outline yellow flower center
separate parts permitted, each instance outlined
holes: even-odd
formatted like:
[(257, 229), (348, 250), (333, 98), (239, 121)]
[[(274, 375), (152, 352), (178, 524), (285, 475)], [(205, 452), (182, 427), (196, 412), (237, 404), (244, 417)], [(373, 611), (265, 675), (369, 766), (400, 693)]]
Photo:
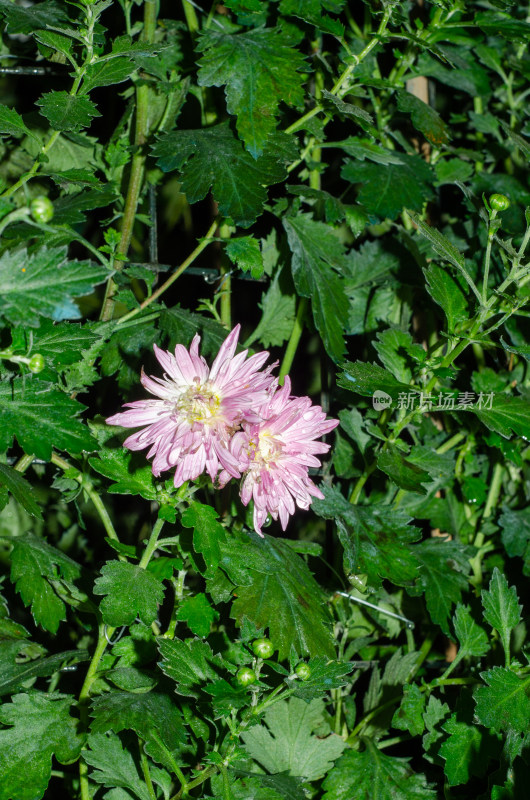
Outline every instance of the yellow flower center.
[(190, 424), (197, 422), (210, 422), (217, 414), (221, 403), (221, 399), (208, 382), (202, 385), (200, 384), (198, 379), (196, 378), (193, 385), (188, 388), (180, 397), (176, 403), (175, 408), (179, 415), (185, 417)]
[(274, 435), (268, 431), (264, 431), (259, 434), (259, 437), (254, 437), (249, 440), (247, 451), (250, 460), (261, 467), (268, 466), (269, 461), (274, 461), (282, 452), (282, 444)]

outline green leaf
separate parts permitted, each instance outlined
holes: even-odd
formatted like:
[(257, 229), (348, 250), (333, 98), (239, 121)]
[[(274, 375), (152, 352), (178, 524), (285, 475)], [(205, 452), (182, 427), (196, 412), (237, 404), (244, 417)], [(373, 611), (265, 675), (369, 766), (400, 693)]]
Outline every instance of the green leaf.
[(20, 377), (9, 381), (0, 381), (0, 450), (5, 451), (10, 447), (14, 436), (24, 451), (46, 461), (50, 460), (53, 447), (75, 454), (92, 450), (95, 444), (86, 426), (75, 418), (85, 407), (56, 389), (51, 388), (49, 384), (34, 377), (27, 379)]
[(510, 587), (504, 575), (495, 566), (490, 581), (488, 591), (483, 590), (481, 594), (485, 620), (498, 632), (502, 642), (508, 667), (510, 655), (510, 633), (521, 620), (521, 607), (518, 602), (517, 590), (514, 586)]
[(346, 349), (344, 343), (343, 334), (348, 305), (343, 284), (338, 275), (345, 267), (346, 262), (343, 247), (329, 226), (323, 223), (312, 220), (308, 214), (284, 219), (284, 225), (292, 255), (292, 270), (295, 286), (299, 295), (311, 298), (314, 321), (330, 357), (336, 362), (341, 361)]
[(263, 275), (264, 269), (263, 259), (258, 240), (251, 236), (233, 238), (226, 242), (225, 249), (228, 256), (235, 265), (244, 272), (249, 272), (254, 279), (259, 279)]
[[(231, 800), (286, 800), (286, 795), (280, 794), (272, 787), (264, 786), (261, 781), (262, 776), (249, 776), (247, 775), (243, 778), (236, 778), (231, 776), (231, 771), (226, 774), (230, 784)], [(223, 797), (223, 789), (225, 778), (219, 774), (212, 778), (212, 789), (218, 798)]]
[(362, 752), (347, 749), (323, 782), (324, 793), (323, 800), (393, 800), (435, 800), (437, 794), (426, 781), (425, 775), (413, 773), (407, 758), (396, 758), (390, 757), (379, 751), (373, 742), (365, 739), (366, 749)]
[(181, 712), (170, 696), (157, 691), (134, 693), (122, 691), (112, 691), (93, 699), (91, 710), (92, 721), (91, 733), (102, 734), (112, 730), (115, 734), (127, 729), (134, 730), (142, 740), (147, 754), (170, 770), (173, 770), (172, 757), (175, 761), (179, 750), (186, 741), (187, 736)]
[(290, 47), (291, 37), (279, 29), (259, 28), (233, 34), (214, 30), (206, 31), (200, 36), (197, 47), (204, 54), (199, 63), (198, 82), (200, 86), (224, 86), (228, 113), (237, 115), (237, 130), (246, 147), (255, 158), (262, 154), (270, 133), (275, 130), (280, 101), (301, 108), (304, 98), (303, 85), (304, 75), (299, 72), (305, 67), (304, 57), (299, 51)]
[(90, 125), (93, 118), (101, 115), (94, 103), (85, 96), (74, 96), (65, 91), (54, 91), (44, 94), (36, 104), (41, 108), (41, 112), (48, 120), (52, 128), (57, 131), (78, 131)]
[(40, 653), (40, 648), (31, 641), (18, 638), (7, 639), (6, 632), (0, 628), (0, 695), (12, 694), (25, 683), (36, 678), (51, 676), (67, 663), (71, 664), (90, 660), (89, 651), (77, 650), (64, 651), (45, 657), (34, 657)]
[(93, 88), (121, 83), (126, 80), (134, 73), (137, 68), (136, 63), (125, 57), (118, 57), (111, 60), (99, 61), (88, 65), (82, 85), (82, 90), (83, 94), (88, 94)]
[(177, 683), (176, 694), (198, 698), (205, 684), (218, 678), (226, 669), (220, 657), (214, 655), (209, 645), (197, 639), (185, 641), (164, 639), (159, 641), (159, 649), (163, 660), (160, 665), (163, 672)]
[(323, 724), (325, 707), (323, 699), (315, 699), (308, 703), (300, 699), (293, 697), (285, 701), (279, 701), (265, 712), (263, 724), (254, 727), (242, 734), (247, 752), (271, 774), (286, 772), (293, 776), (298, 776), (310, 781), (319, 779), (332, 768), (333, 763), (344, 750), (345, 744), (341, 738), (333, 734), (324, 738), (313, 735), (313, 731)]
[(282, 278), (283, 273), (280, 269), (275, 274), (266, 292), (263, 292), (260, 305), (262, 316), (256, 328), (246, 341), (244, 346), (250, 346), (258, 339), (266, 349), (272, 346), (280, 346), (290, 337), (295, 319), (296, 303), (296, 296), (292, 291), (285, 294), (281, 287), (284, 282)]
[(417, 548), (411, 548), (411, 544), (420, 538), (421, 532), (410, 524), (410, 518), (404, 511), (384, 505), (368, 507), (354, 506), (335, 487), (325, 487), (325, 500), (316, 499), (313, 503), (313, 509), (319, 515), (327, 519), (335, 519), (339, 538), (344, 548), (344, 567), (346, 573), (366, 573), (371, 583), (379, 584), (382, 578), (387, 578), (397, 585), (407, 585), (416, 577), (418, 564), (415, 554)]
[(425, 592), (425, 597), (428, 611), (433, 623), (439, 625), (444, 633), (449, 634), (448, 620), (452, 606), (461, 600), (463, 590), (467, 589), (468, 583), (466, 575), (469, 570), (468, 553), (459, 543), (438, 537), (434, 537), (426, 540), (415, 546), (414, 553), (419, 565), (418, 588)]
[(204, 692), (211, 697), (211, 702), (215, 719), (223, 717), (225, 718), (233, 716), (233, 711), (242, 708), (248, 704), (248, 694), (246, 689), (242, 687), (236, 688), (229, 683), (224, 679), (219, 679), (207, 684), (204, 688)]
[(88, 737), (89, 749), (83, 750), (82, 756), (84, 761), (94, 768), (90, 773), (90, 779), (109, 788), (120, 787), (127, 789), (132, 795), (140, 800), (151, 800), (151, 796), (130, 752), (124, 749), (120, 740), (115, 734), (94, 733)]
[(38, 3), (28, 8), (15, 5), (8, 0), (0, 0), (0, 12), (5, 18), (8, 28), (10, 34), (20, 33), (32, 35), (37, 29), (45, 27), (48, 25), (59, 25), (67, 19), (67, 10), (59, 5), (53, 0)]
[(122, 625), (131, 625), (138, 615), (145, 625), (149, 625), (156, 619), (158, 611), (158, 605), (162, 603), (164, 596), (164, 588), (162, 582), (155, 577), (152, 573), (138, 566), (128, 563), (112, 561), (104, 565), (101, 570), (101, 575), (94, 584), (94, 594), (105, 596), (100, 605), (103, 622), (114, 627)]
[(468, 319), (468, 304), (465, 292), (459, 284), (458, 280), (451, 276), (447, 271), (435, 264), (430, 264), (428, 268), (424, 272), (427, 283), (427, 290), (433, 299), (443, 310), (447, 319), (448, 331), (452, 333), (457, 328), (458, 324)]
[(51, 30), (39, 30), (34, 32), (34, 36), (37, 41), (45, 46), (65, 55), (71, 55), (73, 44), (72, 38), (63, 35)]
[(530, 574), (530, 509), (527, 508), (517, 511), (511, 509), (505, 508), (499, 519), (499, 524), (501, 527), (501, 539), (508, 555), (512, 557), (518, 556), (523, 558), (523, 574), (528, 577)]
[(398, 449), (390, 446), (380, 453), (377, 459), (377, 467), (384, 472), (401, 488), (405, 490), (425, 494), (427, 490), (422, 484), (425, 483), (430, 483), (430, 478), (429, 473), (412, 463), (406, 460)]
[(5, 251), (0, 258), (0, 288), (1, 314), (11, 322), (37, 327), (40, 317), (47, 317), (56, 321), (79, 318), (81, 314), (74, 298), (90, 294), (96, 286), (109, 278), (109, 271), (100, 265), (95, 265), (88, 261), (68, 261), (66, 248), (49, 248), (44, 247), (29, 254), (26, 249)]
[(85, 221), (87, 211), (107, 206), (116, 201), (116, 194), (112, 185), (102, 189), (98, 188), (91, 188), (85, 191), (81, 191), (74, 195), (64, 195), (56, 200), (53, 207), (55, 211), (53, 220), (55, 225), (69, 225), (74, 226)]
[(181, 191), (185, 193), (190, 204), (205, 198), (211, 188), (221, 214), (230, 218), (240, 227), (249, 227), (262, 212), (267, 195), (265, 187), (283, 180), (287, 173), (272, 145), (256, 160), (246, 151), (232, 133), (227, 122), (211, 128), (200, 130), (183, 130), (163, 135), (153, 149), (159, 167), (165, 172), (177, 169), (181, 171)]
[(397, 400), (400, 393), (407, 393), (415, 391), (410, 385), (400, 382), (387, 370), (376, 364), (364, 363), (360, 361), (352, 362), (346, 361), (343, 365), (344, 372), (339, 375), (338, 382), (340, 386), (363, 396), (372, 396), (377, 392), (382, 392), (390, 396), (390, 400)]
[(20, 336), (21, 340), (17, 340), (16, 351), (21, 353), (32, 352), (38, 352), (43, 356), (46, 362), (56, 368), (60, 368), (77, 363), (80, 359), (80, 354), (89, 349), (99, 338), (98, 329), (89, 323), (84, 325), (64, 322), (56, 323), (49, 319), (41, 318), (39, 327), (30, 329), (20, 326), (12, 333)]
[(500, 340), (502, 345), (504, 349), (521, 357), (530, 363), (530, 346), (524, 346), (520, 341), (517, 347), (509, 346), (501, 335)]
[(132, 453), (121, 448), (113, 449), (106, 447), (101, 447), (98, 451), (98, 456), (89, 458), (89, 463), (95, 471), (115, 482), (108, 489), (109, 493), (139, 495), (148, 500), (156, 500), (160, 498), (150, 465), (145, 463), (145, 458), (139, 459)]
[(118, 384), (123, 391), (127, 391), (132, 387), (138, 385), (140, 369), (142, 362), (147, 356), (146, 350), (151, 356), (153, 343), (159, 340), (160, 335), (151, 320), (137, 320), (135, 325), (131, 327), (116, 328), (106, 345), (98, 350), (97, 355), (101, 352), (101, 372), (105, 375), (110, 375), (118, 373)]
[(18, 694), (13, 697), (13, 702), (0, 706), (0, 722), (9, 727), (0, 731), (0, 772), (2, 779), (0, 786), (0, 800), (40, 800), (44, 794), (51, 776), (52, 755), (62, 764), (70, 764), (78, 758), (81, 749), (82, 739), (76, 732), (78, 723), (69, 713), (74, 697), (55, 694), (35, 693), (29, 694)]
[(184, 526), (193, 528), (193, 546), (195, 551), (203, 556), (206, 566), (206, 571), (212, 571), (216, 569), (221, 557), (221, 548), (226, 539), (226, 530), (218, 520), (218, 514), (212, 507), (193, 501), (187, 509), (182, 513), (181, 521)]
[(305, 800), (306, 797), (301, 780), (288, 775), (284, 773), (272, 775), (258, 775), (262, 786), (271, 788), (278, 792), (283, 800)]
[(488, 742), (484, 741), (487, 734), (476, 725), (457, 720), (457, 714), (452, 714), (450, 718), (443, 726), (443, 730), (449, 734), (449, 738), (440, 745), (439, 756), (445, 760), (444, 771), (450, 786), (468, 783), (473, 775), (482, 775), (486, 772), (488, 753), (485, 746)]
[(513, 672), (500, 666), (481, 673), (481, 677), (487, 685), (476, 688), (474, 692), (474, 697), (476, 704), (476, 716), (481, 724), (497, 731), (513, 729), (517, 732), (526, 733), (530, 724), (530, 700), (528, 696), (528, 688), (530, 684), (530, 678), (521, 679)]
[(448, 132), (444, 122), (433, 108), (414, 95), (404, 90), (398, 90), (396, 94), (397, 96), (397, 106), (398, 110), (410, 114), (412, 122), (415, 128), (421, 132), (430, 143), (438, 147), (448, 142), (449, 138)]
[(511, 41), (520, 42), (527, 42), (530, 37), (530, 24), (522, 19), (518, 19), (509, 14), (493, 13), (489, 11), (475, 13), (474, 23), (488, 34), (492, 36), (496, 36), (500, 35)]
[(465, 657), (473, 656), (479, 658), (486, 654), (490, 649), (489, 639), (483, 628), (476, 624), (471, 615), (471, 611), (469, 607), (458, 603), (453, 620), (455, 633), (459, 643), (459, 649), (453, 663), (453, 667)]
[(20, 505), (31, 515), (41, 520), (43, 519), (42, 512), (34, 496), (31, 484), (16, 470), (4, 464), (0, 464), (0, 485), (6, 488)]
[(26, 126), (22, 118), (15, 110), (3, 105), (0, 105), (0, 136), (3, 135), (12, 136), (18, 138), (25, 136), (35, 136)]
[(520, 436), (527, 440), (530, 439), (530, 402), (523, 397), (519, 396), (512, 397), (504, 394), (495, 394), (491, 403), (491, 408), (480, 408), (477, 402), (470, 408), (485, 426), (506, 438), (510, 438), (513, 432), (516, 436)]
[(200, 592), (195, 595), (184, 600), (178, 610), (176, 619), (185, 621), (192, 633), (203, 638), (209, 635), (216, 613), (208, 601), (204, 593)]
[(441, 185), (459, 182), (465, 182), (474, 174), (474, 168), (472, 164), (461, 159), (457, 158), (439, 160), (435, 167), (437, 181), (437, 185)]
[(322, 14), (322, 6), (336, 13), (338, 13), (342, 5), (344, 5), (344, 0), (330, 4), (323, 0), (281, 0), (280, 5), (280, 10), (283, 14), (297, 17), (307, 22), (321, 30), (338, 37), (344, 36), (344, 27), (341, 22), (330, 17)]
[[(365, 130), (370, 131), (374, 123), (373, 117), (365, 110), (361, 107), (345, 101), (330, 92), (326, 90), (322, 90), (322, 97), (328, 107), (334, 107), (334, 112), (344, 117), (350, 117), (357, 121)], [(304, 0), (295, 0), (295, 2), (304, 2)]]
[(80, 576), (81, 568), (76, 562), (31, 533), (27, 533), (14, 539), (11, 557), (11, 578), (25, 605), (31, 605), (31, 612), (36, 622), (52, 633), (56, 632), (61, 621), (66, 619), (64, 603), (52, 588), (50, 581), (73, 581)]
[(391, 725), (400, 730), (407, 731), (413, 736), (422, 735), (425, 726), (423, 715), (425, 708), (426, 697), (415, 683), (403, 686), (403, 697), (399, 707), (394, 714)]
[(222, 555), (220, 566), (236, 586), (234, 590), (237, 596), (232, 605), (231, 615), (241, 627), (246, 616), (258, 628), (269, 628), (269, 636), (278, 650), (280, 659), (286, 658), (293, 647), (298, 655), (325, 655), (333, 658), (335, 654), (332, 643), (329, 612), (322, 600), (322, 592), (303, 559), (285, 542), (278, 538), (266, 537), (262, 539), (252, 532), (244, 539), (230, 537), (221, 547)]
[(310, 675), (308, 679), (296, 682), (293, 686), (295, 696), (307, 701), (314, 699), (331, 690), (346, 685), (352, 680), (348, 677), (354, 669), (353, 665), (348, 663), (336, 661), (332, 661), (322, 656), (317, 656), (309, 660)]
[(418, 364), (422, 364), (425, 359), (425, 351), (422, 346), (413, 342), (411, 334), (398, 328), (390, 328), (377, 334), (378, 341), (374, 342), (374, 346), (385, 368), (392, 372), (398, 380), (404, 383), (409, 383)]
[(449, 66), (444, 66), (440, 61), (423, 52), (417, 60), (415, 68), (408, 74), (414, 76), (433, 77), (446, 85), (451, 87), (459, 92), (465, 92), (473, 96), (487, 96), (491, 92), (487, 71), (481, 67), (470, 47), (451, 47), (444, 44), (439, 49), (443, 57), (447, 59)]
[(429, 184), (433, 182), (434, 175), (430, 167), (417, 155), (398, 154), (398, 163), (382, 164), (348, 160), (344, 164), (340, 174), (347, 182), (363, 184), (356, 199), (370, 212), (381, 218), (395, 219), (405, 208), (420, 211), (424, 203), (434, 197)]
[(464, 257), (452, 243), (442, 234), (436, 229), (424, 222), (418, 214), (409, 213), (409, 215), (418, 228), (421, 234), (430, 241), (435, 252), (445, 260), (461, 270), (465, 268), (465, 261)]
[(445, 719), (449, 715), (450, 711), (449, 706), (441, 702), (434, 694), (430, 694), (428, 702), (423, 717), (426, 727), (428, 732), (423, 737), (422, 742), (425, 753), (430, 755), (433, 749), (433, 745), (443, 737), (442, 731), (437, 728), (438, 723)]

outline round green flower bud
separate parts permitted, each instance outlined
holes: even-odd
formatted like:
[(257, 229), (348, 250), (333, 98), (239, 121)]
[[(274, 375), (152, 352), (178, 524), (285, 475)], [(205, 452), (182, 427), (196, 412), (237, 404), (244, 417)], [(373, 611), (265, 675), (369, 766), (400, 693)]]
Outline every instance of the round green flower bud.
[(274, 652), (275, 649), (273, 643), (267, 638), (259, 638), (254, 641), (252, 645), (252, 649), (255, 656), (259, 658), (266, 659), (270, 658)]
[(308, 680), (311, 674), (311, 669), (306, 662), (301, 662), (296, 666), (295, 671), (296, 675), (302, 680)]
[(40, 373), (45, 367), (45, 358), (39, 353), (35, 353), (30, 359), (28, 363), (28, 367), (32, 373)]
[(54, 212), (53, 204), (48, 197), (40, 195), (36, 197), (31, 201), (30, 208), (32, 218), (37, 222), (43, 223), (47, 223), (53, 218)]
[(508, 209), (510, 205), (510, 201), (505, 195), (496, 193), (489, 196), (489, 202), (492, 209), (499, 212), (504, 211)]
[(255, 672), (249, 667), (243, 667), (238, 670), (236, 676), (237, 682), (242, 686), (246, 687), (251, 685), (255, 683), (257, 679)]

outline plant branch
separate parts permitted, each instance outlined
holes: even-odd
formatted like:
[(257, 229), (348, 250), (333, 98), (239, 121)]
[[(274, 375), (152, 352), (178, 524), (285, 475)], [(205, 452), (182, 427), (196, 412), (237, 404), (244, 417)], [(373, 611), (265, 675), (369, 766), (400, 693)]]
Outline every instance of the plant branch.
[[(64, 471), (69, 471), (73, 479), (79, 483), (87, 494), (95, 507), (106, 531), (109, 538), (119, 544), (120, 541), (108, 512), (101, 498), (93, 486), (89, 478), (66, 461), (56, 453), (52, 453), (51, 462)], [(119, 555), (120, 560), (126, 560), (123, 555)]]
[[(134, 143), (136, 150), (132, 160), (130, 173), (121, 227), (121, 238), (117, 248), (112, 268), (119, 271), (129, 250), (143, 180), (146, 156), (144, 148), (149, 132), (149, 86), (140, 80), (136, 89), (136, 117)], [(156, 29), (157, 9), (157, 0), (144, 0), (144, 20), (141, 40), (148, 43), (153, 43)], [(114, 298), (117, 288), (115, 281), (111, 277), (108, 281), (100, 320), (107, 321), (112, 318), (115, 304)]]
[(219, 223), (215, 219), (205, 236), (193, 251), (175, 271), (152, 295), (144, 300), (138, 308), (134, 309), (126, 314), (117, 321), (118, 325), (122, 324), (135, 316), (154, 302), (165, 292), (196, 259), (200, 254), (213, 240), (212, 238)]

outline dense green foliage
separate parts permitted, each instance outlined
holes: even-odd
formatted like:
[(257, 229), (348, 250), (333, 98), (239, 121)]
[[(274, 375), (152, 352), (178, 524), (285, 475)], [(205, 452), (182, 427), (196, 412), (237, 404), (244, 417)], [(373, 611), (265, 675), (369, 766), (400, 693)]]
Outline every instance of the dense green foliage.
[[(223, 3), (158, 0), (47, 0), (22, 4), (1, 0), (0, 111), (0, 552), (3, 575), (0, 613), (0, 800), (38, 800), (43, 797), (118, 800), (408, 800), (433, 798), (511, 800), (526, 798), (530, 758), (530, 671), (524, 609), (530, 604), (530, 344), (530, 240), (528, 7), (508, 0), (304, 0), (227, 0)], [(175, 490), (170, 471), (155, 479), (144, 454), (122, 449), (124, 431), (104, 424), (126, 402), (144, 397), (139, 371), (158, 374), (152, 346), (189, 345), (197, 331), (209, 362), (235, 323), (242, 323), (244, 347), (269, 349), (298, 395), (309, 395), (340, 422), (316, 480), (326, 497), (292, 516), (285, 534), (274, 520), (259, 538), (232, 482), (219, 491), (205, 475)]]

